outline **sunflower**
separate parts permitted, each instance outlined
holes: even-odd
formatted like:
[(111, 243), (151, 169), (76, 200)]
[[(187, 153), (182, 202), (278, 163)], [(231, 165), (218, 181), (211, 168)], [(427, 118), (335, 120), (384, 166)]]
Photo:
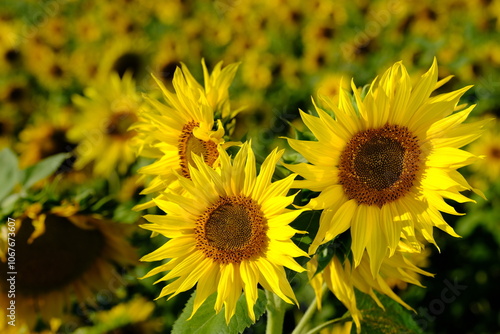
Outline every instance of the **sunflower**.
[[(19, 142), (16, 149), (20, 152), (20, 167), (25, 168), (30, 166), (49, 156), (60, 153), (71, 153), (75, 146), (66, 139), (66, 134), (71, 125), (71, 116), (74, 111), (69, 107), (62, 107), (50, 104), (47, 107), (48, 112), (41, 115), (35, 114), (33, 124), (28, 125), (23, 129), (19, 135)], [(68, 160), (65, 166), (68, 171), (71, 167), (72, 161)]]
[(49, 90), (54, 91), (60, 90), (67, 87), (72, 83), (70, 59), (66, 53), (57, 52), (45, 44), (38, 44), (34, 42), (30, 42), (25, 45), (26, 50), (24, 52), (27, 58), (26, 64), (28, 69), (36, 78), (40, 85)]
[(406, 238), (416, 250), (423, 248), (419, 238), (435, 244), (432, 232), (434, 225), (453, 236), (458, 236), (444, 220), (440, 212), (458, 215), (455, 209), (445, 202), (444, 198), (461, 202), (472, 201), (459, 192), (473, 189), (456, 169), (476, 161), (478, 157), (459, 148), (478, 138), (482, 132), (483, 121), (467, 124), (462, 124), (474, 107), (457, 106), (459, 99), (470, 87), (430, 97), (431, 93), (451, 78), (449, 77), (437, 82), (437, 64), (435, 60), (430, 69), (413, 86), (403, 64), (399, 61), (372, 83), (364, 99), (358, 89), (352, 84), (356, 105), (352, 105), (350, 95), (344, 90), (340, 91), (338, 107), (329, 98), (323, 98), (324, 103), (334, 111), (335, 119), (316, 105), (317, 117), (301, 112), (302, 119), (319, 141), (302, 141), (288, 138), (289, 145), (301, 154), (310, 162), (286, 166), (305, 179), (294, 182), (294, 187), (305, 188), (322, 193), (307, 205), (313, 209), (324, 209), (321, 215), (319, 231), (310, 248), (310, 254), (314, 253), (319, 245), (333, 239), (350, 228), (355, 268), (359, 265), (366, 249), (370, 258), (372, 273), (375, 277), (385, 256), (393, 256), (401, 236)]
[(289, 239), (297, 232), (288, 225), (305, 209), (289, 210), (285, 208), (293, 202), (295, 195), (286, 196), (295, 177), (293, 174), (279, 181), (270, 183), (276, 164), (284, 152), (275, 150), (265, 159), (258, 176), (256, 176), (255, 157), (249, 143), (244, 143), (232, 162), (223, 148), (219, 150), (220, 166), (216, 171), (209, 167), (200, 157), (193, 154), (194, 165), (190, 166), (191, 180), (179, 175), (179, 180), (186, 190), (185, 197), (170, 193), (165, 195), (166, 200), (154, 200), (167, 215), (145, 215), (150, 224), (140, 226), (163, 235), (171, 239), (154, 252), (143, 257), (141, 261), (171, 260), (149, 272), (145, 278), (165, 271), (170, 271), (160, 281), (176, 279), (163, 288), (159, 298), (168, 295), (172, 297), (197, 285), (193, 309), (193, 314), (211, 293), (217, 292), (215, 309), (218, 313), (225, 304), (225, 317), (227, 324), (235, 312), (236, 302), (244, 289), (249, 317), (255, 322), (253, 307), (257, 298), (257, 284), (274, 293), (288, 303), (298, 303), (286, 278), (284, 267), (299, 272), (304, 270), (292, 257), (308, 256)]
[(422, 287), (418, 279), (418, 275), (433, 276), (433, 275), (419, 268), (412, 263), (409, 258), (413, 251), (404, 244), (400, 242), (400, 246), (393, 256), (384, 258), (380, 267), (380, 270), (376, 277), (372, 277), (371, 270), (370, 259), (365, 251), (360, 263), (357, 267), (353, 266), (350, 260), (346, 258), (344, 259), (334, 256), (322, 272), (315, 275), (318, 264), (316, 256), (307, 264), (309, 278), (316, 295), (316, 299), (318, 304), (318, 308), (321, 308), (321, 300), (323, 293), (322, 287), (325, 282), (330, 291), (344, 304), (349, 311), (353, 320), (357, 327), (359, 333), (361, 329), (360, 321), (362, 317), (361, 311), (357, 307), (355, 293), (355, 289), (367, 294), (382, 308), (385, 308), (375, 293), (375, 291), (381, 294), (386, 295), (409, 310), (414, 310), (400, 298), (391, 288), (387, 282), (396, 280), (402, 282), (410, 283)]
[[(151, 107), (140, 115), (144, 119), (133, 127), (140, 133), (133, 143), (138, 149), (140, 155), (157, 159), (154, 163), (140, 169), (139, 173), (156, 176), (142, 193), (147, 194), (166, 190), (167, 188), (174, 189), (179, 186), (174, 170), (187, 178), (191, 177), (188, 166), (192, 163), (192, 154), (203, 155), (206, 163), (210, 166), (214, 166), (218, 156), (217, 147), (223, 143), (224, 130), (220, 121), (215, 129), (214, 117), (231, 118), (236, 114), (230, 109), (228, 90), (237, 69), (237, 64), (232, 64), (222, 69), (222, 63), (217, 64), (210, 76), (203, 61), (203, 67), (205, 82), (205, 88), (201, 87), (184, 65), (175, 71), (173, 82), (175, 89), (175, 94), (169, 91), (160, 80), (154, 78), (162, 91), (167, 104), (163, 104), (150, 96), (145, 96)], [(149, 201), (145, 206), (138, 206), (137, 209), (154, 206), (154, 202)]]
[(242, 67), (242, 78), (244, 82), (250, 89), (255, 90), (264, 90), (272, 84), (273, 78), (272, 71), (271, 73), (272, 59), (266, 54), (264, 54), (256, 48), (256, 50), (249, 50), (245, 55), (245, 59), (244, 63)]
[(55, 49), (61, 49), (67, 44), (70, 37), (69, 33), (68, 24), (68, 19), (64, 16), (61, 15), (57, 16), (52, 16), (47, 18), (44, 22), (44, 28), (39, 30), (40, 38), (45, 44)]
[(111, 74), (109, 80), (96, 85), (85, 90), (85, 97), (77, 95), (73, 99), (74, 103), (83, 112), (75, 122), (75, 126), (68, 131), (67, 136), (70, 141), (78, 144), (76, 151), (77, 159), (74, 165), (75, 169), (81, 169), (92, 162), (94, 174), (100, 176), (109, 176), (116, 168), (119, 174), (124, 174), (131, 163), (135, 161), (135, 155), (133, 150), (130, 146), (131, 140), (135, 135), (135, 131), (129, 131), (129, 127), (138, 120), (138, 112), (142, 105), (142, 99), (136, 91), (135, 84), (130, 72), (126, 72), (121, 80), (117, 73)]
[(470, 145), (469, 150), (475, 154), (485, 156), (485, 159), (480, 161), (472, 166), (472, 169), (475, 173), (475, 177), (481, 179), (486, 180), (489, 182), (496, 182), (500, 176), (500, 131), (499, 122), (495, 119), (491, 124), (483, 136), (477, 141)]
[(15, 117), (12, 117), (12, 123), (20, 124), (26, 122), (26, 119), (33, 113), (33, 109), (37, 107), (32, 98), (34, 91), (33, 87), (29, 85), (28, 81), (26, 78), (16, 74), (15, 76), (7, 77), (0, 81), (0, 102), (2, 110), (0, 114), (5, 117), (14, 111)]
[[(77, 206), (66, 204), (45, 211), (39, 202), (28, 207), (22, 216), (15, 220), (15, 254), (16, 258), (15, 267), (17, 273), (15, 286), (16, 312), (19, 327), (24, 324), (32, 330), (38, 320), (46, 321), (63, 316), (70, 305), (74, 294), (82, 305), (94, 303), (94, 292), (103, 289), (113, 290), (121, 286), (116, 280), (121, 280), (112, 263), (123, 265), (130, 265), (136, 262), (135, 252), (126, 240), (124, 226), (104, 219), (97, 215), (80, 214)], [(1, 305), (7, 305), (8, 301), (7, 271), (3, 269), (0, 273)], [(0, 238), (0, 259), (6, 268), (7, 240), (7, 230), (4, 224)]]
[(122, 34), (119, 39), (110, 40), (101, 48), (107, 51), (103, 53), (101, 61), (98, 63), (97, 76), (98, 80), (105, 81), (114, 73), (118, 73), (119, 77), (123, 77), (125, 73), (129, 72), (136, 81), (139, 82), (143, 79), (150, 55), (148, 50), (148, 43), (145, 37), (141, 36), (130, 36)]
[(18, 37), (16, 31), (18, 28), (18, 24), (16, 21), (6, 20), (0, 17), (0, 70), (4, 73), (14, 68), (22, 63), (22, 53), (20, 52), (19, 45)]

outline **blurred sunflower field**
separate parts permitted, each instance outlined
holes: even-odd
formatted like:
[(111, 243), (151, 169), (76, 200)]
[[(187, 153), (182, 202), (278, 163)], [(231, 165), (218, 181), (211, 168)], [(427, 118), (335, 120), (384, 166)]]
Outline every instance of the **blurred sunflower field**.
[(0, 333), (294, 333), (500, 333), (500, 125), (496, 119), (500, 114), (500, 1), (476, 0), (301, 1), (219, 0), (214, 1), (148, 0), (8, 0), (0, 2)]

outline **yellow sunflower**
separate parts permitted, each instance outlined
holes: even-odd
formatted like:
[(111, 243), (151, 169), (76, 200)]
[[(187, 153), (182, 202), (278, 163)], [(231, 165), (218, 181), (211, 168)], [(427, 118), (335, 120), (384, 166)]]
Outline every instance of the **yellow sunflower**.
[(111, 74), (108, 80), (85, 90), (85, 96), (74, 96), (73, 100), (75, 104), (82, 112), (79, 118), (75, 122), (75, 126), (68, 131), (67, 136), (72, 142), (78, 143), (76, 150), (77, 159), (74, 165), (75, 169), (80, 169), (93, 162), (94, 175), (107, 177), (116, 169), (120, 174), (124, 174), (131, 163), (135, 161), (135, 151), (130, 147), (131, 141), (135, 134), (133, 130), (129, 131), (129, 127), (138, 120), (138, 112), (142, 105), (142, 99), (135, 89), (135, 84), (130, 72), (126, 72), (121, 80), (118, 74)]
[[(71, 116), (75, 111), (69, 107), (62, 107), (50, 104), (47, 107), (48, 112), (43, 114), (35, 114), (33, 124), (28, 125), (23, 129), (19, 135), (19, 143), (15, 146), (20, 153), (20, 167), (25, 168), (34, 164), (47, 157), (60, 153), (71, 153), (75, 146), (66, 139), (66, 134), (71, 125)], [(72, 165), (68, 164), (64, 167), (69, 170)]]
[(19, 29), (19, 25), (17, 21), (2, 18), (0, 21), (0, 70), (4, 73), (14, 68), (22, 62), (22, 54), (19, 48), (18, 34), (16, 33)]
[[(205, 89), (198, 83), (184, 65), (175, 71), (173, 82), (175, 93), (170, 92), (159, 79), (154, 78), (164, 95), (166, 105), (149, 96), (145, 96), (151, 107), (140, 115), (144, 119), (133, 127), (140, 134), (134, 141), (140, 155), (157, 159), (154, 163), (139, 170), (141, 174), (156, 176), (142, 193), (147, 194), (168, 189), (174, 189), (179, 186), (174, 170), (187, 178), (191, 177), (188, 165), (192, 164), (192, 154), (203, 155), (206, 163), (210, 166), (214, 166), (218, 156), (218, 146), (224, 143), (224, 130), (220, 122), (215, 125), (214, 116), (218, 115), (223, 118), (233, 118), (236, 112), (230, 109), (228, 90), (237, 69), (237, 64), (232, 64), (222, 69), (222, 63), (217, 64), (210, 76), (203, 61), (203, 67), (205, 82)], [(149, 202), (144, 206), (138, 206), (137, 209), (154, 206), (154, 202)]]
[[(77, 206), (67, 204), (44, 211), (40, 203), (36, 203), (27, 208), (24, 214), (15, 220), (15, 297), (17, 325), (33, 329), (38, 319), (45, 321), (60, 317), (68, 310), (74, 295), (82, 305), (95, 303), (94, 293), (101, 289), (107, 289), (111, 292), (123, 285), (123, 280), (114, 269), (113, 263), (128, 265), (136, 263), (136, 253), (125, 239), (126, 233), (125, 226), (104, 219), (97, 215), (80, 214)], [(9, 305), (9, 288), (7, 278), (11, 277), (4, 269), (0, 274), (0, 305)], [(0, 260), (6, 267), (8, 239), (10, 230), (4, 224), (0, 236)]]
[(454, 208), (445, 202), (444, 198), (461, 202), (472, 201), (459, 192), (472, 189), (457, 169), (478, 160), (475, 155), (459, 149), (480, 136), (485, 121), (468, 124), (462, 124), (474, 107), (457, 106), (459, 99), (470, 87), (439, 95), (430, 96), (432, 92), (451, 78), (449, 77), (437, 82), (437, 64), (435, 60), (430, 69), (413, 86), (403, 64), (399, 61), (372, 83), (364, 99), (353, 83), (352, 87), (356, 104), (351, 104), (351, 98), (345, 90), (340, 91), (338, 107), (328, 98), (323, 98), (324, 105), (332, 109), (335, 118), (316, 105), (317, 117), (301, 112), (302, 120), (319, 141), (302, 141), (288, 138), (289, 145), (304, 156), (310, 162), (286, 166), (305, 179), (294, 182), (294, 187), (310, 189), (321, 193), (307, 205), (313, 209), (323, 209), (318, 233), (311, 246), (310, 253), (314, 253), (319, 245), (333, 239), (350, 228), (354, 266), (358, 266), (366, 249), (370, 258), (372, 274), (375, 278), (384, 257), (393, 255), (401, 237), (407, 239), (416, 250), (423, 248), (419, 238), (434, 243), (433, 230), (435, 226), (452, 235), (458, 236), (444, 220), (440, 212), (459, 215)]
[(167, 215), (145, 215), (146, 219), (152, 223), (140, 226), (161, 234), (171, 239), (157, 250), (143, 257), (143, 261), (171, 260), (150, 271), (145, 277), (169, 271), (160, 281), (173, 280), (162, 291), (158, 298), (168, 295), (172, 297), (197, 285), (193, 309), (193, 315), (207, 297), (217, 291), (215, 309), (218, 313), (225, 304), (225, 316), (227, 324), (235, 312), (236, 302), (244, 290), (249, 316), (255, 322), (253, 307), (257, 298), (257, 284), (274, 293), (288, 303), (297, 302), (292, 289), (286, 278), (284, 267), (299, 272), (304, 270), (292, 257), (308, 256), (289, 239), (298, 231), (288, 225), (304, 210), (289, 210), (285, 208), (294, 201), (295, 195), (286, 196), (295, 177), (293, 174), (279, 181), (270, 183), (276, 164), (284, 152), (275, 150), (265, 159), (258, 176), (256, 176), (255, 157), (249, 143), (244, 143), (232, 162), (226, 151), (219, 149), (221, 166), (216, 170), (212, 169), (198, 156), (193, 154), (194, 165), (190, 166), (191, 180), (179, 175), (179, 180), (186, 190), (185, 196), (169, 193), (165, 195), (166, 200), (154, 200)]
[(27, 68), (37, 79), (38, 81), (43, 87), (52, 91), (57, 91), (70, 86), (72, 82), (71, 71), (71, 65), (70, 60), (67, 54), (55, 52), (48, 46), (44, 44), (37, 44), (33, 42), (30, 42), (25, 46), (26, 50), (24, 52), (28, 58), (26, 62)]
[(472, 169), (475, 173), (475, 177), (480, 179), (487, 180), (490, 182), (497, 182), (500, 176), (500, 123), (496, 120), (491, 123), (491, 125), (482, 137), (478, 140), (472, 144), (471, 144), (469, 148), (472, 153), (485, 156), (485, 158), (472, 166)]
[(18, 124), (26, 122), (26, 119), (32, 114), (34, 109), (39, 106), (33, 101), (32, 96), (34, 94), (33, 87), (31, 87), (25, 77), (19, 76), (14, 76), (0, 81), (0, 107), (1, 109), (0, 116), (5, 117), (14, 112), (14, 116), (11, 123)]
[(362, 315), (357, 307), (355, 293), (355, 288), (360, 291), (369, 295), (381, 308), (385, 308), (375, 293), (375, 291), (389, 297), (409, 310), (414, 310), (400, 298), (391, 288), (387, 282), (389, 280), (395, 280), (413, 284), (422, 287), (418, 279), (418, 275), (433, 276), (433, 275), (417, 267), (409, 260), (412, 250), (408, 248), (405, 244), (401, 243), (400, 246), (393, 256), (384, 258), (380, 267), (379, 273), (373, 278), (371, 271), (370, 259), (365, 251), (360, 263), (357, 267), (353, 266), (349, 259), (342, 260), (335, 255), (330, 262), (321, 273), (315, 274), (318, 264), (315, 256), (308, 262), (307, 266), (309, 278), (316, 295), (318, 308), (321, 308), (321, 300), (323, 293), (322, 287), (325, 282), (330, 291), (344, 304), (349, 311), (353, 320), (357, 327), (359, 333), (361, 329), (360, 322)]
[(117, 73), (121, 77), (127, 72), (131, 73), (132, 77), (138, 82), (140, 82), (146, 73), (145, 72), (150, 57), (148, 45), (149, 43), (145, 37), (141, 36), (131, 36), (120, 34), (119, 38), (107, 41), (105, 45), (101, 49), (106, 51), (102, 54), (102, 58), (98, 65), (96, 77), (101, 81), (106, 81), (112, 73)]

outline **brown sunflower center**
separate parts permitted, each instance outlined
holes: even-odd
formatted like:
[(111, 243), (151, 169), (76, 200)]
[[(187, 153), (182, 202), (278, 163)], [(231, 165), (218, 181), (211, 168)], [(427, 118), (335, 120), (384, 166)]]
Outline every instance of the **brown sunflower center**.
[(339, 181), (348, 197), (356, 200), (361, 204), (381, 206), (400, 198), (410, 191), (417, 177), (421, 161), (420, 155), (421, 151), (418, 139), (406, 127), (395, 125), (386, 125), (378, 129), (370, 129), (357, 133), (347, 144), (340, 156), (339, 173)]
[(4, 122), (6, 121), (0, 120), (0, 136), (4, 136), (2, 135), (7, 134), (7, 124)]
[(360, 180), (369, 187), (378, 190), (383, 190), (393, 185), (399, 178), (403, 170), (404, 150), (400, 143), (396, 140), (390, 138), (378, 136), (374, 136), (361, 146), (358, 153), (354, 159), (354, 169)]
[[(15, 238), (15, 248), (16, 290), (25, 295), (34, 295), (60, 289), (81, 277), (95, 262), (102, 252), (105, 242), (104, 237), (98, 229), (82, 229), (76, 226), (65, 218), (50, 214), (46, 216), (45, 227), (45, 232), (28, 245), (28, 240), (34, 230), (31, 219), (24, 220)], [(10, 270), (1, 270), (1, 277)]]
[(130, 111), (120, 111), (112, 114), (108, 120), (106, 131), (107, 134), (118, 138), (129, 139), (135, 134), (131, 131), (128, 131), (129, 127), (137, 121), (138, 119), (135, 113)]
[[(40, 143), (41, 147), (40, 153), (42, 158), (45, 158), (55, 154), (62, 153), (72, 153), (76, 145), (70, 142), (66, 138), (66, 129), (60, 128), (54, 128), (52, 132), (48, 138)], [(76, 158), (72, 155), (67, 159), (66, 159), (62, 165), (57, 169), (56, 173), (64, 172), (68, 172), (72, 170), (73, 165)]]
[(198, 218), (195, 230), (196, 236), (196, 246), (200, 250), (208, 257), (219, 263), (225, 264), (232, 263), (239, 263), (246, 260), (260, 256), (265, 252), (268, 244), (268, 238), (266, 233), (268, 228), (267, 221), (262, 212), (259, 205), (250, 198), (242, 196), (233, 196), (231, 197), (220, 197), (218, 201), (206, 210), (205, 213)]
[(64, 71), (61, 67), (60, 65), (54, 64), (50, 69), (50, 74), (55, 78), (59, 78), (63, 77), (64, 73)]
[(7, 95), (7, 99), (8, 101), (13, 103), (17, 103), (23, 100), (26, 95), (27, 92), (26, 91), (23, 87), (13, 87), (9, 92)]
[(16, 63), (20, 58), (21, 56), (20, 51), (15, 49), (9, 49), (4, 55), (5, 60), (9, 63), (12, 64)]
[(490, 149), (490, 153), (489, 156), (494, 159), (500, 159), (500, 148), (498, 147), (493, 147)]
[(212, 167), (215, 161), (218, 157), (217, 145), (212, 141), (206, 141), (196, 138), (193, 133), (193, 129), (199, 125), (199, 122), (192, 121), (184, 125), (178, 144), (178, 150), (182, 175), (187, 178), (190, 178), (189, 165), (194, 165), (192, 157), (192, 153), (203, 157), (205, 162)]
[(131, 72), (133, 78), (137, 78), (139, 73), (142, 66), (143, 61), (140, 55), (132, 52), (127, 52), (122, 55), (116, 59), (113, 65), (112, 69), (122, 78), (127, 71)]
[(161, 69), (160, 75), (164, 82), (169, 83), (171, 84), (175, 71), (179, 66), (180, 68), (180, 63), (176, 61), (173, 61), (166, 63)]

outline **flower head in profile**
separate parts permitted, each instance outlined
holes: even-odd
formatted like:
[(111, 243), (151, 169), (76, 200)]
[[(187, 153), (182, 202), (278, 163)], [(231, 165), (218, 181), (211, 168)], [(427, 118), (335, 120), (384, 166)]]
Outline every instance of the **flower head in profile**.
[(286, 196), (296, 175), (291, 175), (279, 181), (271, 182), (275, 167), (283, 152), (275, 150), (267, 157), (261, 167), (260, 173), (256, 175), (255, 157), (249, 143), (244, 143), (232, 162), (224, 149), (219, 151), (220, 167), (213, 169), (199, 156), (192, 154), (193, 164), (189, 166), (190, 179), (178, 175), (179, 181), (185, 190), (183, 196), (170, 192), (165, 194), (165, 200), (156, 198), (155, 202), (167, 215), (145, 215), (149, 223), (141, 226), (171, 239), (154, 252), (143, 257), (142, 261), (156, 261), (170, 259), (167, 263), (159, 266), (148, 273), (145, 277), (168, 271), (159, 281), (170, 281), (163, 289), (159, 298), (170, 294), (170, 298), (197, 285), (193, 309), (193, 315), (210, 294), (217, 292), (215, 309), (218, 313), (224, 305), (226, 322), (234, 315), (237, 300), (244, 291), (249, 317), (255, 322), (253, 307), (256, 302), (259, 284), (265, 289), (274, 293), (288, 303), (296, 302), (293, 290), (286, 278), (284, 267), (299, 272), (305, 270), (292, 258), (307, 255), (295, 245), (291, 239), (297, 231), (288, 225), (304, 210), (286, 210), (296, 195)]
[(349, 229), (352, 238), (353, 266), (359, 266), (366, 250), (370, 260), (372, 275), (376, 276), (384, 258), (393, 255), (401, 237), (407, 240), (417, 251), (423, 247), (420, 238), (435, 244), (432, 227), (437, 227), (452, 235), (457, 236), (453, 229), (444, 221), (441, 212), (459, 215), (444, 199), (466, 202), (471, 200), (460, 192), (473, 189), (456, 169), (470, 164), (477, 160), (476, 156), (459, 148), (480, 137), (484, 122), (462, 124), (474, 107), (458, 106), (459, 98), (471, 87), (466, 87), (452, 92), (431, 96), (432, 92), (444, 84), (450, 77), (437, 81), (437, 65), (435, 60), (429, 71), (413, 84), (402, 62), (396, 63), (380, 77), (376, 78), (363, 98), (359, 89), (352, 83), (354, 106), (347, 91), (341, 89), (338, 104), (325, 97), (321, 101), (333, 112), (334, 117), (316, 105), (317, 117), (301, 112), (302, 119), (318, 140), (312, 141), (288, 140), (291, 147), (303, 155), (309, 162), (286, 166), (304, 178), (295, 182), (294, 187), (310, 189), (321, 193), (307, 205), (314, 209), (323, 209), (318, 232), (309, 252), (314, 253), (319, 245), (332, 239)]
[[(192, 154), (202, 156), (206, 164), (213, 168), (219, 155), (217, 147), (224, 144), (224, 129), (221, 122), (216, 122), (213, 118), (217, 115), (222, 118), (234, 116), (229, 104), (228, 89), (234, 77), (238, 64), (232, 64), (222, 69), (222, 63), (217, 64), (211, 75), (203, 62), (203, 67), (205, 82), (205, 89), (196, 81), (185, 65), (175, 71), (173, 82), (175, 93), (169, 91), (159, 79), (155, 79), (163, 94), (166, 104), (162, 103), (151, 96), (145, 96), (151, 107), (141, 114), (143, 121), (137, 123), (134, 127), (139, 133), (135, 143), (140, 155), (157, 159), (154, 163), (141, 169), (142, 174), (155, 176), (143, 193), (147, 194), (165, 190), (179, 188), (176, 171), (186, 178), (190, 178), (190, 172), (189, 165), (193, 164)], [(153, 201), (136, 208), (141, 209), (154, 205)]]
[(375, 293), (376, 292), (389, 297), (409, 310), (414, 310), (407, 304), (393, 291), (388, 283), (388, 280), (396, 280), (422, 287), (418, 279), (418, 275), (433, 276), (433, 275), (417, 267), (411, 260), (413, 251), (403, 243), (401, 243), (393, 256), (384, 258), (376, 277), (372, 276), (370, 266), (370, 258), (365, 250), (360, 263), (357, 267), (353, 266), (352, 262), (347, 258), (342, 259), (335, 255), (321, 273), (316, 273), (318, 265), (317, 255), (312, 258), (307, 265), (310, 282), (315, 292), (317, 299), (318, 308), (321, 308), (321, 299), (323, 292), (322, 286), (326, 283), (327, 288), (346, 306), (350, 313), (359, 333), (361, 329), (362, 312), (358, 309), (355, 292), (356, 289), (368, 295), (382, 308), (385, 308)]

